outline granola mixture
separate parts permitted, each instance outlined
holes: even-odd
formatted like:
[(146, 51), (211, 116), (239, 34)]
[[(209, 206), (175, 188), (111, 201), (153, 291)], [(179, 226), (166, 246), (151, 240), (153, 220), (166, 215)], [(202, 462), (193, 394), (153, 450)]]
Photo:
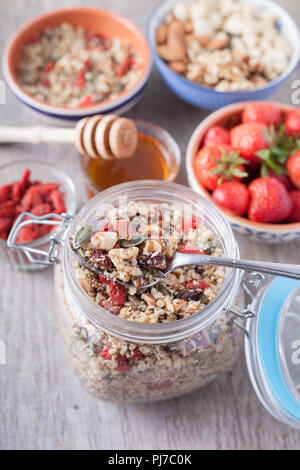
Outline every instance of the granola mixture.
[(37, 99), (53, 105), (75, 108), (117, 97), (122, 91), (130, 89), (137, 81), (141, 67), (141, 59), (132, 49), (131, 45), (126, 41), (119, 38), (110, 39), (101, 34), (91, 34), (82, 27), (63, 23), (43, 31), (39, 37), (33, 38), (23, 46), (21, 57), (18, 68), (18, 80), (23, 89)]
[[(56, 267), (56, 278), (60, 309), (59, 322), (73, 368), (85, 387), (98, 398), (118, 402), (131, 402), (166, 399), (191, 391), (209, 382), (233, 364), (240, 348), (242, 333), (233, 323), (230, 313), (222, 311), (216, 321), (196, 334), (181, 341), (167, 344), (138, 344), (125, 341), (104, 332), (87, 320), (69, 294), (62, 276), (61, 267)], [(115, 279), (122, 277), (132, 281), (138, 276), (142, 279), (157, 268), (164, 269), (164, 263), (177, 249), (189, 252), (203, 251), (222, 257), (222, 250), (213, 233), (203, 225), (198, 217), (182, 221), (178, 207), (162, 204), (154, 209), (148, 203), (130, 202), (126, 219), (122, 209), (111, 208), (102, 212), (99, 219), (88, 228), (87, 224), (77, 229), (72, 242), (83, 254)], [(114, 314), (132, 321), (147, 323), (168, 322), (187, 317), (198, 311), (215, 298), (224, 280), (224, 269), (215, 267), (191, 267), (179, 269), (154, 288), (146, 290), (135, 286), (128, 289), (115, 282), (95, 274), (76, 263), (75, 268), (78, 281), (90, 297), (98, 304)], [(163, 243), (167, 220), (173, 236), (168, 244)], [(151, 238), (142, 241), (136, 237), (144, 237), (151, 232)], [(127, 244), (138, 242), (137, 246), (121, 247)]]
[(198, 0), (190, 4), (181, 2), (174, 5), (173, 9), (167, 16), (164, 23), (157, 29), (157, 49), (159, 54), (169, 65), (174, 71), (183, 75), (190, 81), (209, 87), (222, 92), (254, 89), (265, 85), (283, 73), (289, 64), (292, 52), (291, 46), (278, 28), (278, 17), (272, 12), (268, 10), (257, 10), (253, 5), (235, 0)]
[[(224, 280), (224, 268), (208, 266), (203, 267), (191, 266), (179, 268), (164, 278), (155, 287), (145, 289), (143, 286), (160, 277), (167, 265), (168, 260), (172, 258), (177, 250), (181, 252), (209, 254), (222, 257), (222, 250), (213, 232), (203, 225), (199, 216), (182, 221), (183, 210), (179, 207), (172, 207), (167, 204), (157, 205), (141, 202), (133, 202), (124, 215), (121, 209), (110, 208), (102, 214), (100, 219), (94, 223), (95, 227), (84, 225), (78, 228), (72, 239), (73, 246), (83, 258), (95, 267), (103, 271), (103, 277), (82, 266), (76, 268), (77, 277), (82, 287), (97, 304), (115, 314), (127, 319), (144, 323), (158, 323), (185, 318), (200, 310), (215, 298)], [(129, 288), (119, 284), (118, 280), (132, 284)]]

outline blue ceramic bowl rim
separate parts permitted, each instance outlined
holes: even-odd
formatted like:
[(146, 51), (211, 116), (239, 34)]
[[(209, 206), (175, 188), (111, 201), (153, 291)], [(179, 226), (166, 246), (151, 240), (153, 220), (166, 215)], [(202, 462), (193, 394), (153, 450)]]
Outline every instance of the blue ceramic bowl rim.
[[(125, 107), (135, 100), (140, 93), (142, 93), (149, 79), (152, 69), (153, 59), (150, 46), (148, 42), (149, 58), (149, 62), (148, 66), (143, 74), (139, 79), (132, 89), (131, 89), (121, 97), (113, 100), (104, 106), (100, 102), (95, 104), (93, 107), (78, 109), (71, 109), (58, 108), (52, 105), (45, 104), (37, 100), (33, 99), (23, 91), (22, 87), (18, 87), (11, 78), (8, 67), (8, 54), (12, 43), (18, 31), (6, 42), (2, 59), (2, 68), (5, 79), (12, 93), (24, 104), (30, 108), (43, 114), (51, 117), (55, 117), (59, 119), (79, 119), (87, 116), (91, 116), (100, 113), (105, 113), (117, 111), (121, 108)], [(119, 16), (129, 24), (133, 24), (135, 28), (139, 30), (145, 41), (147, 44), (147, 39), (141, 29), (125, 16), (118, 13), (113, 12), (115, 16)], [(75, 10), (80, 7), (67, 8), (56, 9), (52, 11), (69, 10)], [(36, 18), (34, 18), (20, 27), (23, 28)], [(91, 11), (98, 8), (93, 8), (85, 7)], [(39, 16), (47, 15), (47, 11), (46, 13)]]
[[(227, 97), (237, 97), (246, 93), (250, 98), (255, 96), (257, 92), (269, 90), (279, 85), (289, 77), (295, 70), (300, 63), (300, 28), (290, 14), (280, 5), (271, 0), (261, 0), (261, 4), (267, 8), (271, 5), (280, 12), (280, 19), (288, 19), (294, 26), (298, 36), (298, 44), (292, 44), (293, 50), (293, 55), (287, 70), (276, 79), (269, 82), (267, 85), (250, 90), (241, 90), (229, 92), (224, 92), (220, 91), (194, 83), (173, 71), (160, 57), (157, 53), (155, 45), (152, 40), (153, 26), (153, 22), (156, 17), (159, 16), (159, 12), (163, 6), (172, 2), (172, 0), (162, 0), (153, 11), (148, 20), (146, 28), (146, 34), (153, 58), (154, 62), (158, 64), (163, 69), (165, 73), (171, 76), (183, 85), (191, 87), (195, 91), (201, 90), (200, 91)], [(252, 0), (247, 0), (250, 4)]]

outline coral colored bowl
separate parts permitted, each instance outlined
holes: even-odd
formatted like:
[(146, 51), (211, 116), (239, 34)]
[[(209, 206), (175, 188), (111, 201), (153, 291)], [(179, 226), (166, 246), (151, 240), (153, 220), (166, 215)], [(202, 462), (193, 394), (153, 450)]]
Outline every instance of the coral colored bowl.
[[(241, 115), (244, 109), (250, 102), (245, 102), (227, 106), (209, 115), (195, 130), (189, 142), (186, 154), (186, 166), (189, 184), (192, 189), (202, 194), (214, 204), (211, 193), (197, 180), (194, 169), (194, 164), (195, 158), (200, 148), (206, 133), (213, 125), (225, 125), (229, 119), (233, 121), (237, 120), (237, 123), (241, 119)], [(300, 223), (286, 224), (269, 224), (253, 222), (244, 217), (239, 217), (217, 206), (220, 211), (225, 215), (231, 224), (235, 232), (252, 241), (257, 241), (269, 243), (279, 243), (295, 241), (300, 239)], [(293, 107), (280, 103), (272, 102), (285, 112), (294, 109)]]
[[(85, 8), (69, 8), (71, 9), (56, 10), (39, 16), (28, 23), (16, 33), (6, 46), (3, 58), (3, 69), (5, 78), (12, 91), (21, 102), (36, 111), (52, 118), (67, 120), (76, 120), (96, 114), (116, 113), (122, 114), (136, 104), (142, 93), (150, 76), (152, 64), (150, 51), (145, 37), (138, 27), (125, 17), (108, 10)], [(18, 82), (16, 74), (17, 65), (20, 58), (22, 45), (46, 29), (62, 23), (67, 22), (75, 26), (80, 25), (92, 33), (102, 33), (109, 38), (118, 37), (129, 41), (135, 51), (142, 57), (143, 65), (136, 83), (131, 89), (120, 93), (117, 98), (109, 99), (77, 109), (55, 106), (38, 100), (25, 92)]]

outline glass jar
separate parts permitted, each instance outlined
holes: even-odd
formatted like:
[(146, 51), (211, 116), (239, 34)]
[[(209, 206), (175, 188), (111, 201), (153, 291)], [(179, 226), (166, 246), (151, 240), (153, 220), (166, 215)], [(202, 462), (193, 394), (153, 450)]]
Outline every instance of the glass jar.
[[(225, 281), (217, 297), (200, 311), (187, 318), (167, 323), (153, 324), (138, 323), (116, 316), (97, 305), (80, 287), (73, 268), (74, 256), (66, 243), (62, 251), (62, 262), (56, 265), (55, 272), (57, 298), (59, 307), (59, 323), (62, 336), (75, 372), (85, 387), (98, 398), (116, 402), (142, 402), (166, 399), (186, 393), (206, 384), (231, 367), (239, 354), (243, 332), (233, 323), (234, 317), (229, 311), (234, 305), (240, 310), (241, 297), (238, 293), (241, 279), (241, 271), (229, 269), (225, 269)], [(219, 238), (225, 257), (237, 258), (240, 254), (230, 226), (220, 213), (206, 199), (185, 187), (165, 182), (143, 181), (123, 184), (105, 191), (89, 202), (76, 217), (67, 233), (67, 239), (80, 224), (95, 220), (95, 213), (106, 204), (115, 205), (120, 197), (126, 196), (127, 201), (150, 201), (154, 203), (166, 203), (179, 205), (188, 204), (203, 214), (205, 226), (211, 229)], [(117, 353), (119, 361), (111, 360), (111, 352)]]

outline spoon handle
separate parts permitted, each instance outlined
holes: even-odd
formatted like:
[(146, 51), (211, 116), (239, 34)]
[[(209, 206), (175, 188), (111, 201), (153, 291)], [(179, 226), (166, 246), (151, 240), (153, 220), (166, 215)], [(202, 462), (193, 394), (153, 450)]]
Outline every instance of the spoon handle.
[(31, 127), (20, 127), (4, 126), (0, 126), (0, 143), (6, 143), (23, 142), (35, 144), (39, 144), (44, 142), (67, 143), (75, 143), (75, 130), (72, 128), (59, 128), (47, 127), (39, 125)]
[[(213, 265), (229, 267), (237, 269), (241, 269), (249, 271), (255, 271), (266, 274), (286, 277), (295, 279), (300, 280), (300, 265), (286, 264), (259, 261), (236, 259), (222, 258), (210, 256), (204, 256), (200, 255), (198, 264)], [(194, 255), (194, 261), (197, 265), (197, 255)]]

